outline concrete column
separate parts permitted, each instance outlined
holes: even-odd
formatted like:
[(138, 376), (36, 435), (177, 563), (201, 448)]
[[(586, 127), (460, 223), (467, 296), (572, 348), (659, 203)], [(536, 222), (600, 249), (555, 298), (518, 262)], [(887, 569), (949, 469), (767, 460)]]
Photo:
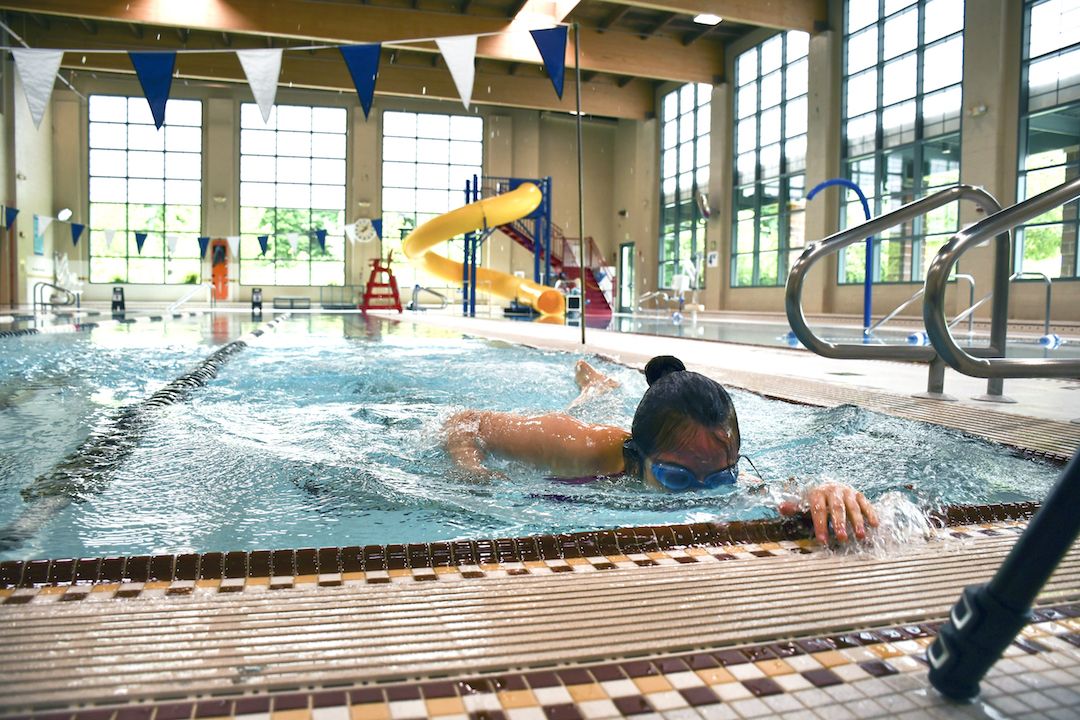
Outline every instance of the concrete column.
[[(809, 47), (808, 128), (806, 162), (806, 192), (821, 182), (841, 175), (841, 109), (842, 87), (840, 62), (841, 58), (842, 33), (837, 28), (812, 35)], [(834, 187), (824, 191), (806, 204), (805, 219), (805, 235), (807, 243), (817, 242), (838, 230), (842, 188)], [(832, 256), (819, 264), (805, 279), (803, 295), (803, 306), (806, 313), (820, 313), (833, 311), (837, 286), (837, 256)], [(839, 28), (839, 21), (833, 26)]]
[[(734, 217), (734, 180), (733, 176), (734, 156), (734, 92), (732, 83), (714, 84), (711, 102), (710, 163), (709, 195), (713, 211), (707, 223), (707, 236), (706, 253), (718, 252), (718, 266), (705, 269), (705, 291), (702, 298), (707, 310), (716, 310), (728, 307), (730, 303)], [(734, 68), (732, 56), (727, 63), (728, 68)], [(735, 77), (732, 69), (728, 77)]]
[[(381, 175), (379, 161), (381, 154), (381, 133), (382, 111), (374, 108), (366, 119), (361, 107), (357, 106), (350, 109), (350, 139), (345, 216), (346, 223), (361, 217), (376, 219), (381, 217)], [(346, 238), (346, 285), (365, 285), (370, 269), (369, 261), (383, 255), (380, 242), (374, 242), (349, 244)], [(396, 275), (409, 262), (404, 258), (397, 258), (393, 266)], [(401, 288), (404, 303), (410, 296), (410, 288)]]
[[(1006, 206), (1016, 201), (1016, 182), (1020, 70), (1022, 47), (1022, 3), (1009, 0), (983, 0), (966, 4), (965, 23), (961, 165), (961, 182), (984, 187)], [(958, 264), (958, 271), (973, 275), (976, 279), (979, 295), (989, 292), (993, 283), (994, 252), (993, 242), (967, 252)], [(970, 203), (963, 203), (960, 210), (960, 225), (966, 226), (985, 216)], [(989, 319), (990, 306), (987, 302), (976, 316)], [(966, 306), (966, 293), (956, 293), (957, 301)]]

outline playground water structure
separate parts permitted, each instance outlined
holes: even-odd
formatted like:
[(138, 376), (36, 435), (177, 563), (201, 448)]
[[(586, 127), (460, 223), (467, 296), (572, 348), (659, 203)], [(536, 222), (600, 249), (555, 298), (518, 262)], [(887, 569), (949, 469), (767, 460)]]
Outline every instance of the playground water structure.
[[(531, 183), (523, 183), (516, 188), (495, 197), (482, 199), (432, 219), (411, 232), (404, 241), (403, 248), (406, 256), (434, 275), (453, 282), (462, 278), (464, 265), (430, 252), (433, 247), (443, 241), (479, 230), (484, 231), (525, 218), (542, 203), (541, 189)], [(524, 278), (485, 268), (476, 268), (477, 282), (496, 296), (509, 300), (517, 300), (546, 316), (561, 316), (565, 311), (565, 299), (559, 290)]]
[[(576, 396), (572, 355), (504, 346), (443, 331), (351, 315), (297, 315), (253, 340), (189, 401), (154, 410), (132, 452), (102, 471), (89, 464), (77, 500), (47, 519), (27, 541), (0, 554), (0, 559), (126, 555), (448, 540), (568, 532), (610, 527), (775, 517), (775, 496), (733, 492), (660, 495), (627, 478), (573, 487), (552, 481), (539, 471), (496, 460), (496, 466), (514, 481), (477, 485), (458, 476), (442, 448), (442, 422), (456, 410), (475, 408), (532, 413), (560, 411)], [(1016, 502), (1039, 498), (1057, 469), (967, 436), (848, 407), (814, 408), (792, 405), (733, 390), (743, 426), (744, 449), (776, 493), (781, 479), (834, 477), (854, 484), (874, 497), (902, 491), (929, 508), (948, 503)], [(38, 341), (23, 361), (15, 344), (4, 346), (4, 376), (35, 379), (68, 372), (66, 407), (84, 407), (60, 433), (24, 433), (28, 421), (45, 428), (55, 396), (14, 398), (0, 412), (0, 435), (5, 461), (0, 527), (43, 498), (18, 494), (79, 452), (81, 441), (103, 431), (103, 417), (136, 400), (129, 387), (146, 357), (119, 358), (113, 347), (126, 341), (123, 331), (97, 332)], [(621, 388), (574, 411), (582, 420), (628, 426), (645, 383), (636, 370), (594, 359), (599, 368), (619, 380)], [(192, 341), (210, 328), (178, 323), (155, 340), (169, 347), (171, 331), (183, 332), (182, 360), (214, 346)], [(136, 384), (150, 391), (166, 379), (152, 374)], [(149, 365), (176, 373), (177, 361)], [(79, 364), (70, 363), (72, 345), (79, 347)], [(491, 392), (513, 386), (515, 393)]]

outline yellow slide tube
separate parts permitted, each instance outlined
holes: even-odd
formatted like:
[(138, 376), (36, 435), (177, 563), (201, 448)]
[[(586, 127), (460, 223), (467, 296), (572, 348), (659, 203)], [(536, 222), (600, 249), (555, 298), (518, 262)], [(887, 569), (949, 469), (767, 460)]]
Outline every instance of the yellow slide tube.
[[(436, 245), (457, 236), (485, 228), (493, 228), (525, 217), (538, 207), (542, 199), (541, 190), (533, 183), (523, 183), (513, 191), (477, 201), (434, 218), (417, 228), (406, 237), (403, 244), (404, 253), (415, 265), (443, 279), (456, 283), (463, 279), (463, 264), (429, 251)], [(545, 315), (563, 315), (565, 311), (564, 295), (554, 288), (498, 271), (477, 267), (477, 285), (483, 284), (494, 294), (507, 299), (515, 299)]]

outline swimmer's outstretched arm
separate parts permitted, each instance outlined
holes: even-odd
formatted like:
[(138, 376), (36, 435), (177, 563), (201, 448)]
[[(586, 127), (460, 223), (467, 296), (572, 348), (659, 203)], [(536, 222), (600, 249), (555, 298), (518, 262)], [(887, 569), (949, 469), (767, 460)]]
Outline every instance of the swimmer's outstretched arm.
[(488, 453), (495, 454), (528, 463), (555, 474), (572, 476), (615, 474), (623, 470), (622, 445), (628, 434), (625, 430), (611, 426), (586, 424), (562, 413), (530, 417), (508, 413), (480, 411), (463, 411), (450, 417), (446, 424), (446, 447), (453, 460), (460, 467), (477, 475), (491, 475), (483, 463)]

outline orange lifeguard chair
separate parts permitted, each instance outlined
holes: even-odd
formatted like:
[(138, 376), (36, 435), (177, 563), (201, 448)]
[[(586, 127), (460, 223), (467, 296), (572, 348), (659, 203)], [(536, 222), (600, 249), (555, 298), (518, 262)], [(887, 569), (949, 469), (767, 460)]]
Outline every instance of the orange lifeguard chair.
[[(376, 258), (369, 261), (372, 267), (360, 307), (363, 312), (369, 309), (396, 309), (399, 313), (403, 312), (399, 291), (395, 278), (390, 267), (393, 251), (391, 251), (385, 261), (381, 258)], [(385, 304), (375, 304), (376, 299), (381, 302), (391, 301)]]

